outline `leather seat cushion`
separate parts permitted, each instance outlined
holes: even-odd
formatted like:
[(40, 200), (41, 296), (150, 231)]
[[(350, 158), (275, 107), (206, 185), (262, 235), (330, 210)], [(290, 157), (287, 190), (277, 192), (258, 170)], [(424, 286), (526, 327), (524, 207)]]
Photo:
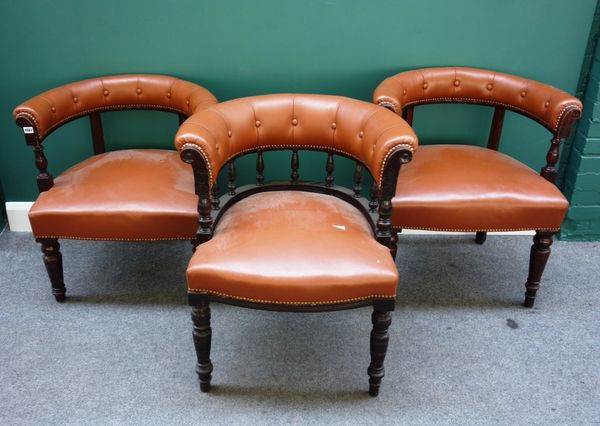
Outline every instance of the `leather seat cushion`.
[(55, 179), (55, 185), (49, 190), (40, 194), (29, 213), (33, 232), (36, 237), (52, 237), (82, 239), (130, 240), (178, 239), (195, 239), (197, 225), (197, 197), (194, 192), (193, 174), (190, 166), (182, 162), (177, 152), (157, 149), (133, 149), (105, 153), (93, 156), (70, 168)]
[(353, 206), (333, 196), (299, 191), (278, 191), (254, 194), (234, 204), (223, 216), (217, 225), (212, 239), (197, 247), (187, 269), (188, 288), (191, 293), (202, 293), (260, 303), (289, 304), (330, 304), (377, 298), (395, 298), (398, 275), (389, 250), (375, 240), (370, 226), (362, 214)]
[(506, 155), (486, 148), (463, 145), (430, 145), (420, 147), (409, 164), (401, 168), (398, 179), (396, 194), (392, 201), (393, 207), (392, 223), (394, 228), (405, 228), (458, 231), (545, 230), (558, 230), (569, 203), (557, 188), (529, 167)]

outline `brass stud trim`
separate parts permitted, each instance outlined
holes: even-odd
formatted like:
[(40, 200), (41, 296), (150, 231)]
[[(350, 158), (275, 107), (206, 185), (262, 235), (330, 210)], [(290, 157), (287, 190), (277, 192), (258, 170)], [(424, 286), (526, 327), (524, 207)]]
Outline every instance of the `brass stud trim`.
[(254, 299), (241, 296), (235, 296), (211, 290), (203, 289), (192, 289), (188, 288), (188, 292), (210, 295), (221, 297), (258, 303), (278, 304), (285, 305), (322, 305), (366, 300), (379, 299), (386, 299), (395, 300), (396, 296), (395, 294), (387, 295), (383, 295), (375, 294), (362, 297), (336, 300), (322, 301), (277, 301), (261, 299)]

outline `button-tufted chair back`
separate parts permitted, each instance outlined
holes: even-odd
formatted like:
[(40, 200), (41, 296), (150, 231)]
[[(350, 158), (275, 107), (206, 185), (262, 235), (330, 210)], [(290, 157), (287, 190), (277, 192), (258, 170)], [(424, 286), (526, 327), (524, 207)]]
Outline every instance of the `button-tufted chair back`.
[(414, 105), (422, 104), (451, 102), (484, 104), (508, 109), (525, 115), (536, 120), (556, 135), (565, 136), (560, 124), (564, 115), (571, 110), (581, 110), (581, 103), (565, 92), (548, 85), (516, 76), (482, 69), (462, 67), (440, 67), (436, 68), (426, 68), (402, 72), (386, 79), (378, 85), (373, 94), (373, 102), (391, 109), (398, 113)]
[(185, 144), (192, 143), (203, 150), (209, 167), (210, 181), (214, 182), (218, 170), (231, 159), (248, 152), (275, 149), (298, 148), (334, 152), (357, 160), (364, 164), (379, 183), (386, 160), (390, 157), (390, 148), (414, 150), (417, 145), (417, 140), (409, 126), (390, 111), (372, 104), (340, 96), (295, 94), (274, 94), (243, 98), (221, 103), (197, 112), (184, 123), (176, 135), (176, 147), (181, 150)]
[(40, 141), (56, 128), (69, 121), (82, 116), (104, 111), (128, 109), (149, 109), (169, 111), (189, 116), (198, 108), (214, 104), (218, 101), (211, 93), (199, 85), (173, 77), (162, 75), (132, 74), (134, 75), (116, 75), (89, 79), (67, 84), (40, 94), (28, 100), (15, 108), (13, 114), (19, 125), (21, 117), (23, 126), (32, 124)]

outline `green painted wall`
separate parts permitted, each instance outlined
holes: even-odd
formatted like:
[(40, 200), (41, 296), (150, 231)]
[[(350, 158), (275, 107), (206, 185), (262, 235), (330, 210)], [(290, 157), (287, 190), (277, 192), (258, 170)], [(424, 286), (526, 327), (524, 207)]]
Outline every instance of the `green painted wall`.
[[(32, 154), (24, 144), (21, 132), (12, 122), (11, 111), (16, 104), (41, 91), (67, 82), (98, 75), (128, 72), (168, 73), (204, 84), (222, 100), (248, 95), (285, 91), (341, 94), (367, 100), (379, 80), (403, 69), (439, 65), (463, 65), (492, 68), (544, 81), (571, 92), (575, 90), (597, 0), (418, 0), (344, 0), (255, 0), (190, 1), (124, 0), (83, 1), (79, 0), (3, 0), (1, 4), (0, 49), (0, 175), (7, 201), (34, 200), (36, 192)], [(492, 113), (480, 107), (435, 106), (417, 109), (415, 126), (423, 141), (484, 143)], [(108, 146), (114, 149), (132, 146), (153, 146), (170, 147), (177, 120), (162, 113), (114, 113), (105, 118)], [(537, 169), (542, 166), (550, 135), (536, 124), (511, 114), (506, 121), (501, 149)], [(55, 175), (68, 166), (91, 154), (87, 121), (78, 121), (54, 133), (46, 142), (50, 169)], [(322, 177), (321, 157), (306, 174), (307, 157), (302, 157), (304, 178)], [(248, 181), (250, 161), (240, 172)], [(337, 171), (350, 173), (349, 167), (338, 167)]]
[(561, 239), (578, 240), (600, 240), (600, 42), (600, 3), (596, 10), (588, 44), (581, 77), (577, 92), (580, 97), (584, 99), (584, 110), (574, 135), (571, 139), (572, 148), (568, 157), (565, 162), (563, 184), (563, 190), (570, 202), (570, 207), (561, 229)]

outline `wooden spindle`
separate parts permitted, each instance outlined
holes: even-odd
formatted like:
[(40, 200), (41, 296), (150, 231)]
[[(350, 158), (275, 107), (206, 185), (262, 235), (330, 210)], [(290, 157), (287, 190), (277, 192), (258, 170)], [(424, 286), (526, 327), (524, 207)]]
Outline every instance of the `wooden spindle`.
[(292, 150), (291, 165), (292, 172), (291, 175), (291, 183), (293, 184), (297, 184), (299, 180), (299, 175), (298, 171), (299, 167), (299, 159), (298, 150)]
[(332, 152), (328, 152), (327, 156), (326, 167), (326, 177), (325, 182), (327, 187), (333, 187), (334, 182), (334, 178), (333, 174), (334, 170), (334, 161), (333, 154)]
[(49, 190), (53, 185), (53, 177), (47, 170), (48, 161), (47, 160), (44, 153), (44, 148), (41, 143), (33, 147), (33, 149), (35, 160), (35, 165), (39, 172), (36, 178), (38, 188), (39, 192), (43, 192)]
[(392, 208), (391, 197), (382, 197), (379, 203), (378, 212), (378, 219), (376, 225), (377, 233), (376, 233), (378, 241), (382, 244), (387, 246), (391, 249), (391, 240), (392, 236), (391, 227), (391, 218)]
[(395, 234), (391, 226), (392, 200), (396, 191), (396, 186), (399, 172), (402, 165), (408, 163), (412, 157), (412, 151), (406, 149), (393, 152), (388, 158), (388, 164), (383, 173), (380, 184), (381, 188), (378, 195), (379, 196), (378, 217), (376, 225), (376, 239), (381, 244), (392, 249), (393, 234)]
[(378, 207), (378, 202), (379, 190), (376, 182), (374, 180), (370, 188), (370, 192), (369, 211), (373, 212), (377, 211)]
[(40, 193), (49, 190), (54, 185), (53, 176), (47, 171), (48, 162), (44, 154), (44, 148), (40, 139), (35, 122), (31, 121), (31, 118), (19, 115), (16, 120), (16, 124), (23, 129), (26, 144), (32, 147), (34, 155), (34, 162), (38, 172), (36, 179), (38, 189)]
[(262, 150), (257, 152), (256, 167), (256, 176), (257, 184), (260, 186), (264, 185), (264, 162)]
[(541, 172), (541, 176), (550, 182), (554, 184), (557, 176), (557, 170), (555, 166), (559, 158), (559, 150), (561, 139), (555, 136), (551, 141), (551, 145), (546, 157), (547, 164), (542, 168)]
[(194, 180), (195, 192), (198, 197), (198, 222), (197, 237), (194, 243), (194, 247), (207, 241), (212, 238), (212, 229), (213, 221), (211, 213), (212, 211), (210, 181), (209, 171), (203, 156), (198, 148), (192, 144), (185, 144), (182, 148), (180, 155), (182, 159), (185, 163), (191, 164), (194, 175)]
[(90, 122), (92, 137), (93, 146), (93, 150), (95, 155), (101, 154), (105, 152), (105, 144), (101, 116), (99, 112), (90, 114)]
[(353, 179), (354, 177), (354, 185), (353, 189), (354, 195), (357, 198), (361, 196), (362, 186), (361, 187), (362, 175), (362, 166), (358, 161), (355, 166), (354, 174)]
[(502, 127), (505, 113), (505, 109), (500, 107), (495, 107), (488, 140), (487, 149), (498, 150), (499, 145), (500, 141)]
[(236, 191), (236, 172), (234, 160), (231, 160), (228, 164), (228, 186), (229, 194), (231, 195), (235, 195)]
[(215, 182), (211, 188), (211, 199), (212, 209), (215, 210), (219, 210), (220, 208), (220, 192), (218, 184)]
[(412, 126), (413, 121), (414, 107), (412, 106), (410, 106), (403, 109), (402, 114), (403, 119), (410, 125)]

